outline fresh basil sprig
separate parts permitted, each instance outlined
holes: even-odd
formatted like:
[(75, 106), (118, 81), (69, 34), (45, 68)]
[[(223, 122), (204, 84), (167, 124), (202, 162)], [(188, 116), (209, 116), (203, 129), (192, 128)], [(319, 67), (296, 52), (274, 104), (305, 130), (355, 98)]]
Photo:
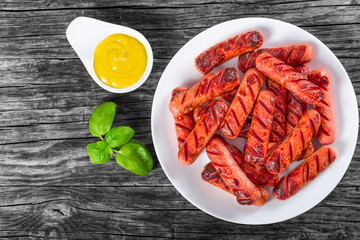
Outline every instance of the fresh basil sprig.
[[(153, 160), (151, 155), (148, 151), (145, 146), (138, 142), (130, 140), (136, 132), (131, 127), (127, 126), (122, 126), (111, 128), (115, 116), (116, 104), (112, 102), (105, 102), (98, 106), (93, 112), (89, 120), (89, 130), (93, 136), (98, 137), (102, 140), (87, 145), (87, 152), (90, 158), (91, 162), (99, 164), (108, 162), (110, 159), (110, 155), (116, 152), (116, 162), (127, 170), (139, 175), (148, 175), (153, 167)], [(105, 135), (105, 139), (101, 136)]]

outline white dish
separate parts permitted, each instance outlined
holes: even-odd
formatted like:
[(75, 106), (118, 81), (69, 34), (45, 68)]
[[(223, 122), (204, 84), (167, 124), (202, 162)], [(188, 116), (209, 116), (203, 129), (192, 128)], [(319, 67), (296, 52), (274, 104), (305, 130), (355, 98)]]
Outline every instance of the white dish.
[[(69, 42), (83, 63), (88, 72), (93, 79), (99, 86), (108, 91), (116, 93), (126, 93), (134, 90), (141, 86), (147, 79), (151, 71), (153, 63), (153, 54), (151, 46), (145, 37), (137, 31), (128, 27), (118, 25), (109, 23), (95, 19), (86, 17), (78, 17), (70, 23), (66, 31), (66, 35)], [(93, 68), (94, 52), (97, 45), (103, 40), (110, 35), (114, 34), (116, 33), (121, 33), (129, 35), (140, 41), (145, 47), (147, 54), (147, 65), (145, 71), (139, 80), (131, 86), (124, 88), (114, 88), (102, 82), (95, 73)]]
[[(248, 224), (268, 224), (283, 221), (294, 217), (312, 208), (325, 198), (335, 187), (339, 182), (348, 168), (355, 149), (358, 133), (358, 109), (356, 97), (350, 80), (344, 68), (334, 54), (318, 39), (304, 30), (288, 23), (276, 20), (263, 18), (244, 18), (221, 23), (202, 32), (193, 38), (180, 49), (167, 66), (158, 84), (154, 98), (152, 110), (152, 133), (155, 149), (160, 163), (170, 181), (183, 196), (194, 205), (205, 212), (218, 218), (235, 223)], [(299, 43), (305, 43), (311, 45), (314, 50), (314, 59), (307, 65), (311, 71), (316, 68), (325, 68), (330, 76), (337, 131), (336, 141), (331, 145), (337, 152), (337, 159), (322, 173), (312, 182), (307, 185), (295, 195), (287, 200), (283, 201), (277, 200), (269, 191), (270, 199), (263, 207), (249, 206), (242, 206), (238, 204), (233, 196), (203, 181), (200, 176), (202, 169), (209, 160), (204, 150), (195, 163), (189, 166), (183, 166), (177, 160), (178, 149), (173, 118), (168, 108), (171, 96), (171, 91), (176, 87), (181, 86), (192, 87), (202, 75), (194, 68), (194, 60), (196, 56), (209, 47), (232, 36), (252, 30), (259, 30), (265, 39), (262, 48), (284, 46)], [(237, 67), (237, 57), (215, 69), (213, 72), (229, 67)], [(244, 143), (238, 140), (229, 142), (242, 147)], [(288, 172), (294, 168), (296, 164), (292, 164)], [(241, 79), (244, 74), (238, 69)]]

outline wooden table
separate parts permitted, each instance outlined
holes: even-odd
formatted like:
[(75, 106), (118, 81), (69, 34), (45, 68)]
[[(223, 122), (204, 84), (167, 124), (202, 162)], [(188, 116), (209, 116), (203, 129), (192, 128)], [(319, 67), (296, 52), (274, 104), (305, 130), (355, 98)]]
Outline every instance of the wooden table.
[[(306, 0), (284, 1), (222, 1), (218, 0), (166, 1), (134, 0), (125, 2), (112, 0), (100, 1), (52, 1), (38, 0), (28, 1), (0, 1), (0, 238), (13, 239), (73, 239), (164, 238), (247, 239), (360, 239), (360, 147), (356, 151), (349, 168), (340, 183), (328, 197), (314, 208), (299, 216), (285, 222), (261, 226), (238, 225), (217, 219), (199, 210), (180, 195), (168, 180), (157, 160), (151, 137), (151, 109), (154, 92), (163, 70), (177, 51), (190, 39), (207, 28), (227, 20), (246, 17), (269, 17), (289, 22), (309, 31), (327, 45), (339, 59), (350, 76), (358, 98), (360, 93), (360, 61), (360, 0), (310, 1)], [(144, 34), (151, 44), (154, 52), (154, 66), (148, 81), (136, 91), (128, 94), (112, 94), (99, 87), (90, 77), (66, 39), (65, 32), (68, 24), (77, 16), (86, 16), (135, 28)], [(86, 145), (95, 140), (88, 131), (88, 120), (94, 108), (104, 101), (113, 101), (119, 105), (114, 125), (129, 125), (136, 130), (135, 138), (147, 146), (155, 160), (154, 169), (148, 177), (138, 176), (124, 170), (114, 161), (101, 165), (91, 164), (86, 152)]]

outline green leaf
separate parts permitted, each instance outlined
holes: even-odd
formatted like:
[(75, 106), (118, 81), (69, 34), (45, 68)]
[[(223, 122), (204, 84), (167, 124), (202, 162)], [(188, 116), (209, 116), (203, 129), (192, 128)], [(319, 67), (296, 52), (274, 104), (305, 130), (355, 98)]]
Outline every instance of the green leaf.
[(108, 162), (110, 159), (110, 154), (108, 148), (109, 147), (107, 143), (103, 141), (97, 141), (99, 142), (92, 143), (87, 145), (87, 152), (89, 156), (92, 163), (96, 163), (99, 164)]
[(138, 142), (132, 141), (124, 145), (116, 155), (116, 159), (117, 163), (126, 169), (138, 175), (148, 175), (148, 173), (152, 170), (153, 164), (153, 160), (151, 155), (148, 151), (145, 146)]
[(119, 127), (113, 128), (106, 134), (105, 139), (108, 144), (113, 148), (119, 147), (120, 146), (126, 143), (131, 139), (135, 132), (131, 127), (125, 126), (121, 126)]
[(116, 104), (112, 102), (107, 102), (100, 104), (93, 112), (89, 120), (89, 130), (93, 136), (98, 137), (100, 137), (105, 134), (109, 131), (113, 122), (115, 116)]

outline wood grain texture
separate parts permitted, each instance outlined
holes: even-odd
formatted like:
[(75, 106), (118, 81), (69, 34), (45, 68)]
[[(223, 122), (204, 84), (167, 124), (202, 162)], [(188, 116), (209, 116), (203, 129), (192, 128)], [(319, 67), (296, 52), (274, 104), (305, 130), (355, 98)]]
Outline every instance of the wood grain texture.
[[(360, 140), (349, 168), (340, 183), (328, 197), (314, 208), (299, 216), (284, 222), (261, 226), (238, 225), (217, 219), (199, 210), (180, 195), (168, 180), (156, 158), (151, 136), (151, 106), (156, 87), (163, 71), (173, 56), (186, 42), (205, 29), (221, 22), (241, 17), (270, 17), (288, 22), (303, 28), (324, 42), (337, 56), (348, 73), (360, 103), (360, 72), (359, 68), (360, 50), (360, 0), (310, 0), (276, 1), (252, 0), (241, 1), (227, 0), (158, 1), (148, 0), (120, 1), (110, 0), (98, 1), (2, 0), (0, 6), (0, 239), (159, 239), (166, 238), (237, 239), (241, 238), (258, 239), (360, 239)], [(65, 34), (67, 25), (77, 16), (86, 16), (135, 28), (143, 33), (152, 46), (154, 54), (154, 65), (151, 75), (144, 85), (132, 93), (118, 95), (104, 91), (93, 82), (67, 40)], [(88, 131), (88, 120), (94, 108), (104, 101), (113, 101), (118, 104), (114, 126), (129, 125), (136, 130), (135, 139), (145, 143), (155, 161), (154, 169), (148, 177), (138, 176), (124, 170), (114, 161), (101, 165), (91, 164), (86, 152), (86, 145), (95, 140)]]

